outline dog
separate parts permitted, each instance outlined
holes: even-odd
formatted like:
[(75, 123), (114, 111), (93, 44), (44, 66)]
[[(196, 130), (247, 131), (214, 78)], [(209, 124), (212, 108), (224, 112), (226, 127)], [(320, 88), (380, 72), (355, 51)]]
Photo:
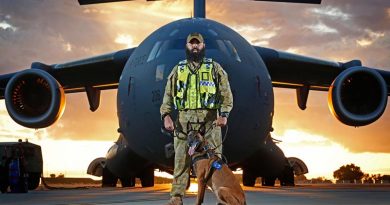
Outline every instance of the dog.
[(217, 204), (230, 205), (246, 205), (245, 195), (238, 181), (230, 169), (217, 155), (199, 131), (192, 130), (188, 132), (188, 141), (189, 149), (188, 153), (191, 158), (193, 168), (198, 180), (198, 193), (196, 203), (198, 205), (202, 204), (203, 202), (206, 186), (209, 186), (216, 195), (218, 202)]

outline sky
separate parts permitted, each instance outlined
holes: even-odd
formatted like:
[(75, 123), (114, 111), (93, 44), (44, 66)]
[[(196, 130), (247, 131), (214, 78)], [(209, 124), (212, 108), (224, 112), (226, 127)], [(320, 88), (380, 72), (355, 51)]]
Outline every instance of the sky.
[[(185, 0), (149, 2), (143, 1), (122, 2), (96, 5), (80, 6), (76, 0), (1, 0), (0, 5), (0, 75), (28, 68), (32, 62), (38, 61), (50, 64), (66, 62), (137, 46), (152, 32), (166, 24), (179, 19), (192, 17), (192, 1)], [(359, 58), (366, 66), (390, 71), (390, 0), (323, 0), (321, 5), (311, 5), (241, 0), (207, 0), (207, 17), (224, 24), (238, 32), (251, 44), (324, 59), (343, 62)], [(390, 122), (390, 112), (388, 108), (379, 120), (368, 126), (356, 128), (343, 125), (329, 111), (326, 92), (310, 91), (307, 108), (304, 112), (297, 107), (295, 90), (276, 88), (275, 93), (275, 112), (273, 137), (283, 142), (279, 143), (287, 156), (299, 157), (306, 163), (309, 169), (308, 177), (324, 176), (331, 179), (333, 171), (348, 163), (354, 163), (367, 173), (390, 174), (390, 131), (388, 126)], [(61, 119), (53, 125), (45, 129), (34, 130), (20, 127), (8, 115), (3, 101), (0, 102), (0, 141), (12, 141), (22, 138), (41, 145), (44, 157), (44, 174), (57, 173), (64, 173), (68, 176), (84, 176), (89, 163), (95, 158), (104, 156), (108, 149), (117, 138), (118, 121), (116, 115), (116, 89), (102, 92), (100, 108), (95, 112), (90, 112), (85, 93), (70, 94), (66, 96), (67, 103), (65, 111)]]

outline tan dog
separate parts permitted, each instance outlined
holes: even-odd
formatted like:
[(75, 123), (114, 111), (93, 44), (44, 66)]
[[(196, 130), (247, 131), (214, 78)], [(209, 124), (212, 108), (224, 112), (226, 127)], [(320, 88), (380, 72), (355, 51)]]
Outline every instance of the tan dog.
[[(246, 205), (245, 195), (238, 181), (228, 166), (222, 162), (222, 161), (214, 152), (214, 150), (209, 147), (206, 140), (204, 138), (199, 132), (195, 131), (190, 131), (188, 134), (189, 151), (193, 164), (193, 168), (197, 177), (198, 181), (198, 193), (196, 203), (198, 205), (202, 204), (203, 202), (205, 191), (207, 185), (211, 188), (216, 195), (218, 202), (217, 204), (236, 205)], [(213, 163), (218, 163), (218, 164), (213, 166)]]

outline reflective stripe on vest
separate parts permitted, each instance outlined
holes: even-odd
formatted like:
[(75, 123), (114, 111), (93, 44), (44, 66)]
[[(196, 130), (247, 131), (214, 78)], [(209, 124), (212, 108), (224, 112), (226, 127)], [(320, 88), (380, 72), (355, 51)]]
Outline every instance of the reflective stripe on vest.
[(211, 109), (216, 109), (220, 106), (216, 99), (217, 99), (216, 92), (217, 88), (213, 76), (213, 66), (212, 59), (205, 58), (201, 66), (196, 73), (192, 73), (189, 68), (186, 60), (179, 62), (177, 71), (176, 92), (174, 96), (174, 100), (175, 108), (179, 110), (192, 109), (206, 108)]

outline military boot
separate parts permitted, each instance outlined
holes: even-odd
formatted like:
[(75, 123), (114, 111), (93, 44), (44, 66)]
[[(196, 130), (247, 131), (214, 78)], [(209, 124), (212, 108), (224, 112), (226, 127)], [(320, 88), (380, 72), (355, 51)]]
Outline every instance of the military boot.
[(183, 205), (182, 197), (178, 196), (175, 196), (171, 197), (170, 201), (164, 205)]

